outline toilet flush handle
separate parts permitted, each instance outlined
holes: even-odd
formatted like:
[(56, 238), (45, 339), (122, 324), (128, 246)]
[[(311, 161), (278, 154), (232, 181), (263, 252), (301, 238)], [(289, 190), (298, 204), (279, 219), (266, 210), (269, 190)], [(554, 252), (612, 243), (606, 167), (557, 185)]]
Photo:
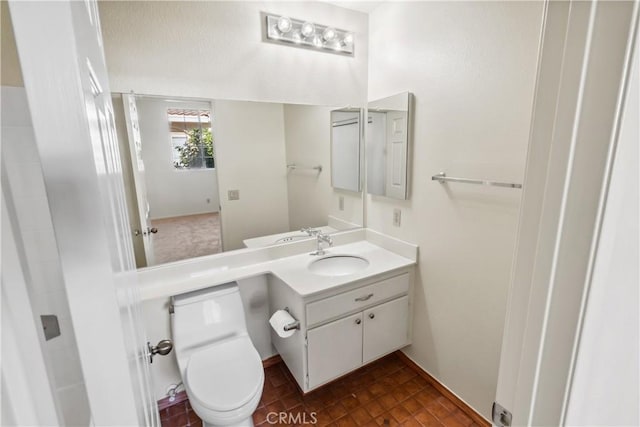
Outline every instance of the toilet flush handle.
[(153, 364), (153, 359), (154, 355), (158, 354), (164, 356), (170, 353), (173, 348), (173, 344), (171, 340), (165, 339), (158, 342), (157, 346), (152, 346), (150, 342), (147, 343), (149, 354), (149, 362)]

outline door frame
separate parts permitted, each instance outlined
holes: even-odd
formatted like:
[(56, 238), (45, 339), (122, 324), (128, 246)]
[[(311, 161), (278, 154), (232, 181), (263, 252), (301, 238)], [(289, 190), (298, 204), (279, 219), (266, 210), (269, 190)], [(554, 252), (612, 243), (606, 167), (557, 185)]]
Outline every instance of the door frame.
[(586, 299), (588, 294), (624, 102), (627, 90), (635, 35), (638, 27), (638, 0), (631, 2), (546, 2), (524, 188), (503, 339), (496, 397), (496, 402), (512, 413), (511, 425), (564, 425)]
[(11, 215), (5, 194), (7, 187), (3, 176), (1, 197), (2, 251), (1, 287), (2, 291), (1, 301), (2, 327), (2, 371), (1, 375), (2, 391), (2, 425), (42, 425), (55, 426), (60, 424), (57, 413), (57, 406), (40, 342), (40, 335), (28, 293), (24, 267), (25, 259), (15, 235), (18, 228), (15, 222), (15, 215)]
[[(132, 350), (132, 345), (142, 350), (144, 335), (130, 329), (140, 310), (133, 255), (126, 218), (126, 211), (122, 205), (124, 190), (121, 169), (119, 175), (117, 162), (118, 146), (101, 146), (92, 131), (99, 123), (87, 113), (87, 105), (98, 95), (107, 97), (102, 104), (112, 108), (99, 25), (98, 8), (95, 0), (76, 1), (34, 2), (10, 0), (9, 5), (38, 151), (40, 158), (65, 287), (94, 425), (159, 425), (156, 403), (148, 391), (148, 363)], [(88, 86), (87, 68), (91, 63), (97, 80)]]

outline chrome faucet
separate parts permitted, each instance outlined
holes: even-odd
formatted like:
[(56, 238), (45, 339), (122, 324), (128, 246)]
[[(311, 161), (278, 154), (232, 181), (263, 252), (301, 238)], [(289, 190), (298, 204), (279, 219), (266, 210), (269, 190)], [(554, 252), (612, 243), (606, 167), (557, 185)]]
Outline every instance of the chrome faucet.
[(316, 235), (317, 241), (317, 247), (316, 251), (311, 253), (310, 255), (318, 256), (322, 256), (326, 253), (324, 249), (322, 247), (322, 243), (324, 242), (331, 246), (333, 245), (333, 241), (331, 237), (329, 235), (325, 234), (320, 231), (318, 231)]
[(309, 227), (305, 227), (300, 230), (301, 232), (306, 233), (310, 236), (314, 236), (318, 235), (319, 232), (320, 234), (320, 230)]

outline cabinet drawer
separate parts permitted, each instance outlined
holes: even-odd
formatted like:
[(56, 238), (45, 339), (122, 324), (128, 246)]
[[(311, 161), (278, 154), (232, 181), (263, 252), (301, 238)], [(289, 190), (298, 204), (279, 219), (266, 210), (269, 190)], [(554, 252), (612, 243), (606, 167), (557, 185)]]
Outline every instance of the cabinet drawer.
[(405, 273), (400, 275), (334, 296), (315, 302), (307, 304), (307, 325), (310, 326), (342, 315), (346, 313), (366, 307), (376, 303), (408, 292), (409, 286), (409, 274)]

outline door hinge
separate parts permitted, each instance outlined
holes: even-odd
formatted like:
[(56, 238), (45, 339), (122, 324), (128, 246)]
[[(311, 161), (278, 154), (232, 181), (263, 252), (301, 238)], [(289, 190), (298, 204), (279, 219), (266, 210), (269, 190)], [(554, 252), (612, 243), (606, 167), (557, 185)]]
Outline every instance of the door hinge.
[(500, 427), (510, 427), (512, 422), (512, 416), (511, 412), (506, 409), (496, 402), (494, 402), (492, 408), (492, 420), (494, 425)]
[(61, 335), (58, 319), (56, 315), (41, 315), (40, 317), (45, 336), (45, 340), (50, 340), (56, 337)]
[(305, 347), (308, 347), (308, 337), (305, 333), (304, 342)]

